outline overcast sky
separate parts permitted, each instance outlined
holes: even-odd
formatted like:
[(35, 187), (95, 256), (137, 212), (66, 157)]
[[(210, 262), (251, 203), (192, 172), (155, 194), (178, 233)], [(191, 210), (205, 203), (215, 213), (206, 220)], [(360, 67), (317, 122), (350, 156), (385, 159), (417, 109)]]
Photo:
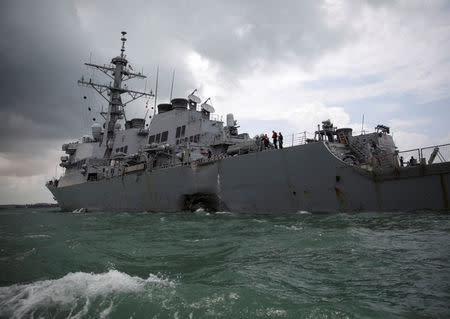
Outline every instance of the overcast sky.
[[(159, 101), (168, 101), (172, 71), (176, 70), (174, 96), (185, 96), (197, 88), (202, 99), (210, 97), (218, 115), (234, 114), (242, 130), (253, 134), (278, 130), (287, 134), (304, 131), (312, 132), (320, 121), (330, 118), (337, 126), (349, 126), (360, 131), (363, 113), (367, 130), (372, 130), (376, 124), (390, 125), (399, 149), (450, 142), (450, 1), (424, 1), (341, 0), (283, 1), (185, 1), (90, 1), (34, 1), (2, 0), (0, 13), (2, 34), (0, 55), (3, 73), (1, 78), (0, 137), (0, 204), (15, 203), (49, 202), (53, 199), (44, 186), (46, 180), (63, 171), (57, 166), (62, 143), (74, 140), (87, 133), (105, 102), (88, 89), (79, 87), (76, 82), (83, 75), (102, 81), (104, 77), (87, 69), (83, 62), (106, 63), (120, 52), (120, 31), (127, 31), (126, 55), (135, 70), (142, 70), (149, 76), (147, 81), (133, 82), (134, 89), (154, 88), (156, 65), (160, 66)], [(144, 116), (146, 100), (128, 106), (127, 117)]]

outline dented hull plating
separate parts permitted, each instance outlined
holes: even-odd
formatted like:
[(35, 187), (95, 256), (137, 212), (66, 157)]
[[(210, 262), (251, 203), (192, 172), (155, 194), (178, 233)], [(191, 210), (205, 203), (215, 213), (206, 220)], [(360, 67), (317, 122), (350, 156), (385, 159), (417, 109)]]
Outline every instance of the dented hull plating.
[(314, 212), (400, 211), (431, 210), (449, 210), (450, 170), (450, 163), (405, 168), (380, 175), (346, 164), (334, 156), (328, 149), (326, 144), (321, 142), (277, 150), (261, 152), (226, 158), (200, 165), (182, 166), (130, 173), (116, 178), (85, 182), (68, 186), (49, 187), (62, 210), (67, 211), (83, 208), (93, 211), (143, 211), (172, 212), (195, 209), (200, 206), (205, 206), (213, 210), (223, 210), (241, 213), (290, 213), (303, 210)]

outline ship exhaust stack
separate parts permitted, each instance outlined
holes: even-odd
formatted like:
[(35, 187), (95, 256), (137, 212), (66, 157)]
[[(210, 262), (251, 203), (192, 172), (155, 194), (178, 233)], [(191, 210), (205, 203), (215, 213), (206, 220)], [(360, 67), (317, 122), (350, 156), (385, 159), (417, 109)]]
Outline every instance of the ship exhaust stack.
[(173, 108), (172, 104), (168, 103), (162, 103), (157, 106), (158, 110), (158, 112), (159, 114), (167, 112), (172, 110)]
[(186, 110), (188, 105), (188, 100), (183, 98), (175, 98), (171, 100), (171, 104), (172, 104), (174, 109), (182, 109)]

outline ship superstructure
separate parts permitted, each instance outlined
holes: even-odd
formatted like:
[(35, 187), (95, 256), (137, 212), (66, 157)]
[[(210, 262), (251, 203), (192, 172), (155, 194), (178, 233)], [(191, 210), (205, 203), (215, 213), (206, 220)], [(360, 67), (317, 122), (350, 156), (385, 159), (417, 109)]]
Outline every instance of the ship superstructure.
[(101, 84), (82, 78), (78, 84), (95, 89), (108, 103), (108, 112), (101, 112), (105, 122), (92, 124), (92, 135), (83, 136), (80, 140), (61, 146), (66, 155), (61, 157), (61, 165), (66, 171), (58, 180), (48, 181), (47, 186), (63, 210), (85, 209), (89, 210), (166, 211), (192, 210), (201, 207), (213, 210), (225, 210), (239, 212), (270, 212), (274, 213), (295, 212), (301, 210), (318, 211), (412, 210), (425, 209), (436, 210), (449, 209), (450, 163), (428, 164), (419, 158), (418, 166), (402, 167), (389, 127), (378, 125), (374, 133), (354, 135), (351, 128), (335, 128), (329, 119), (318, 128), (313, 139), (305, 140), (304, 144), (282, 149), (275, 149), (263, 143), (263, 136), (250, 137), (245, 133), (239, 133), (237, 123), (232, 114), (228, 114), (225, 123), (210, 116), (215, 110), (207, 101), (202, 103), (195, 90), (186, 98), (174, 98), (168, 103), (158, 104), (148, 128), (145, 118), (126, 119), (125, 105), (141, 97), (153, 98), (153, 93), (130, 90), (121, 84), (132, 78), (146, 78), (143, 74), (130, 71), (125, 53), (126, 32), (122, 32), (121, 54), (113, 59), (109, 65), (85, 64), (101, 71), (112, 79), (109, 85)]

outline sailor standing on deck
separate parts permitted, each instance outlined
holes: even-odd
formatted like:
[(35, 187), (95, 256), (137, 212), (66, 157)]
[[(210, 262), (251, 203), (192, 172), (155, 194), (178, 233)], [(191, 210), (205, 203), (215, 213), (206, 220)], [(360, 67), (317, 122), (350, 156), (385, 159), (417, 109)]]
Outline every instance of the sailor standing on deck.
[(282, 149), (283, 149), (283, 136), (281, 132), (280, 131), (278, 136), (279, 148)]
[(263, 138), (264, 143), (264, 147), (266, 150), (269, 146), (269, 139), (266, 133)]
[(278, 148), (277, 143), (277, 134), (274, 130), (273, 132), (273, 136), (272, 134), (273, 142), (275, 149), (276, 149)]

